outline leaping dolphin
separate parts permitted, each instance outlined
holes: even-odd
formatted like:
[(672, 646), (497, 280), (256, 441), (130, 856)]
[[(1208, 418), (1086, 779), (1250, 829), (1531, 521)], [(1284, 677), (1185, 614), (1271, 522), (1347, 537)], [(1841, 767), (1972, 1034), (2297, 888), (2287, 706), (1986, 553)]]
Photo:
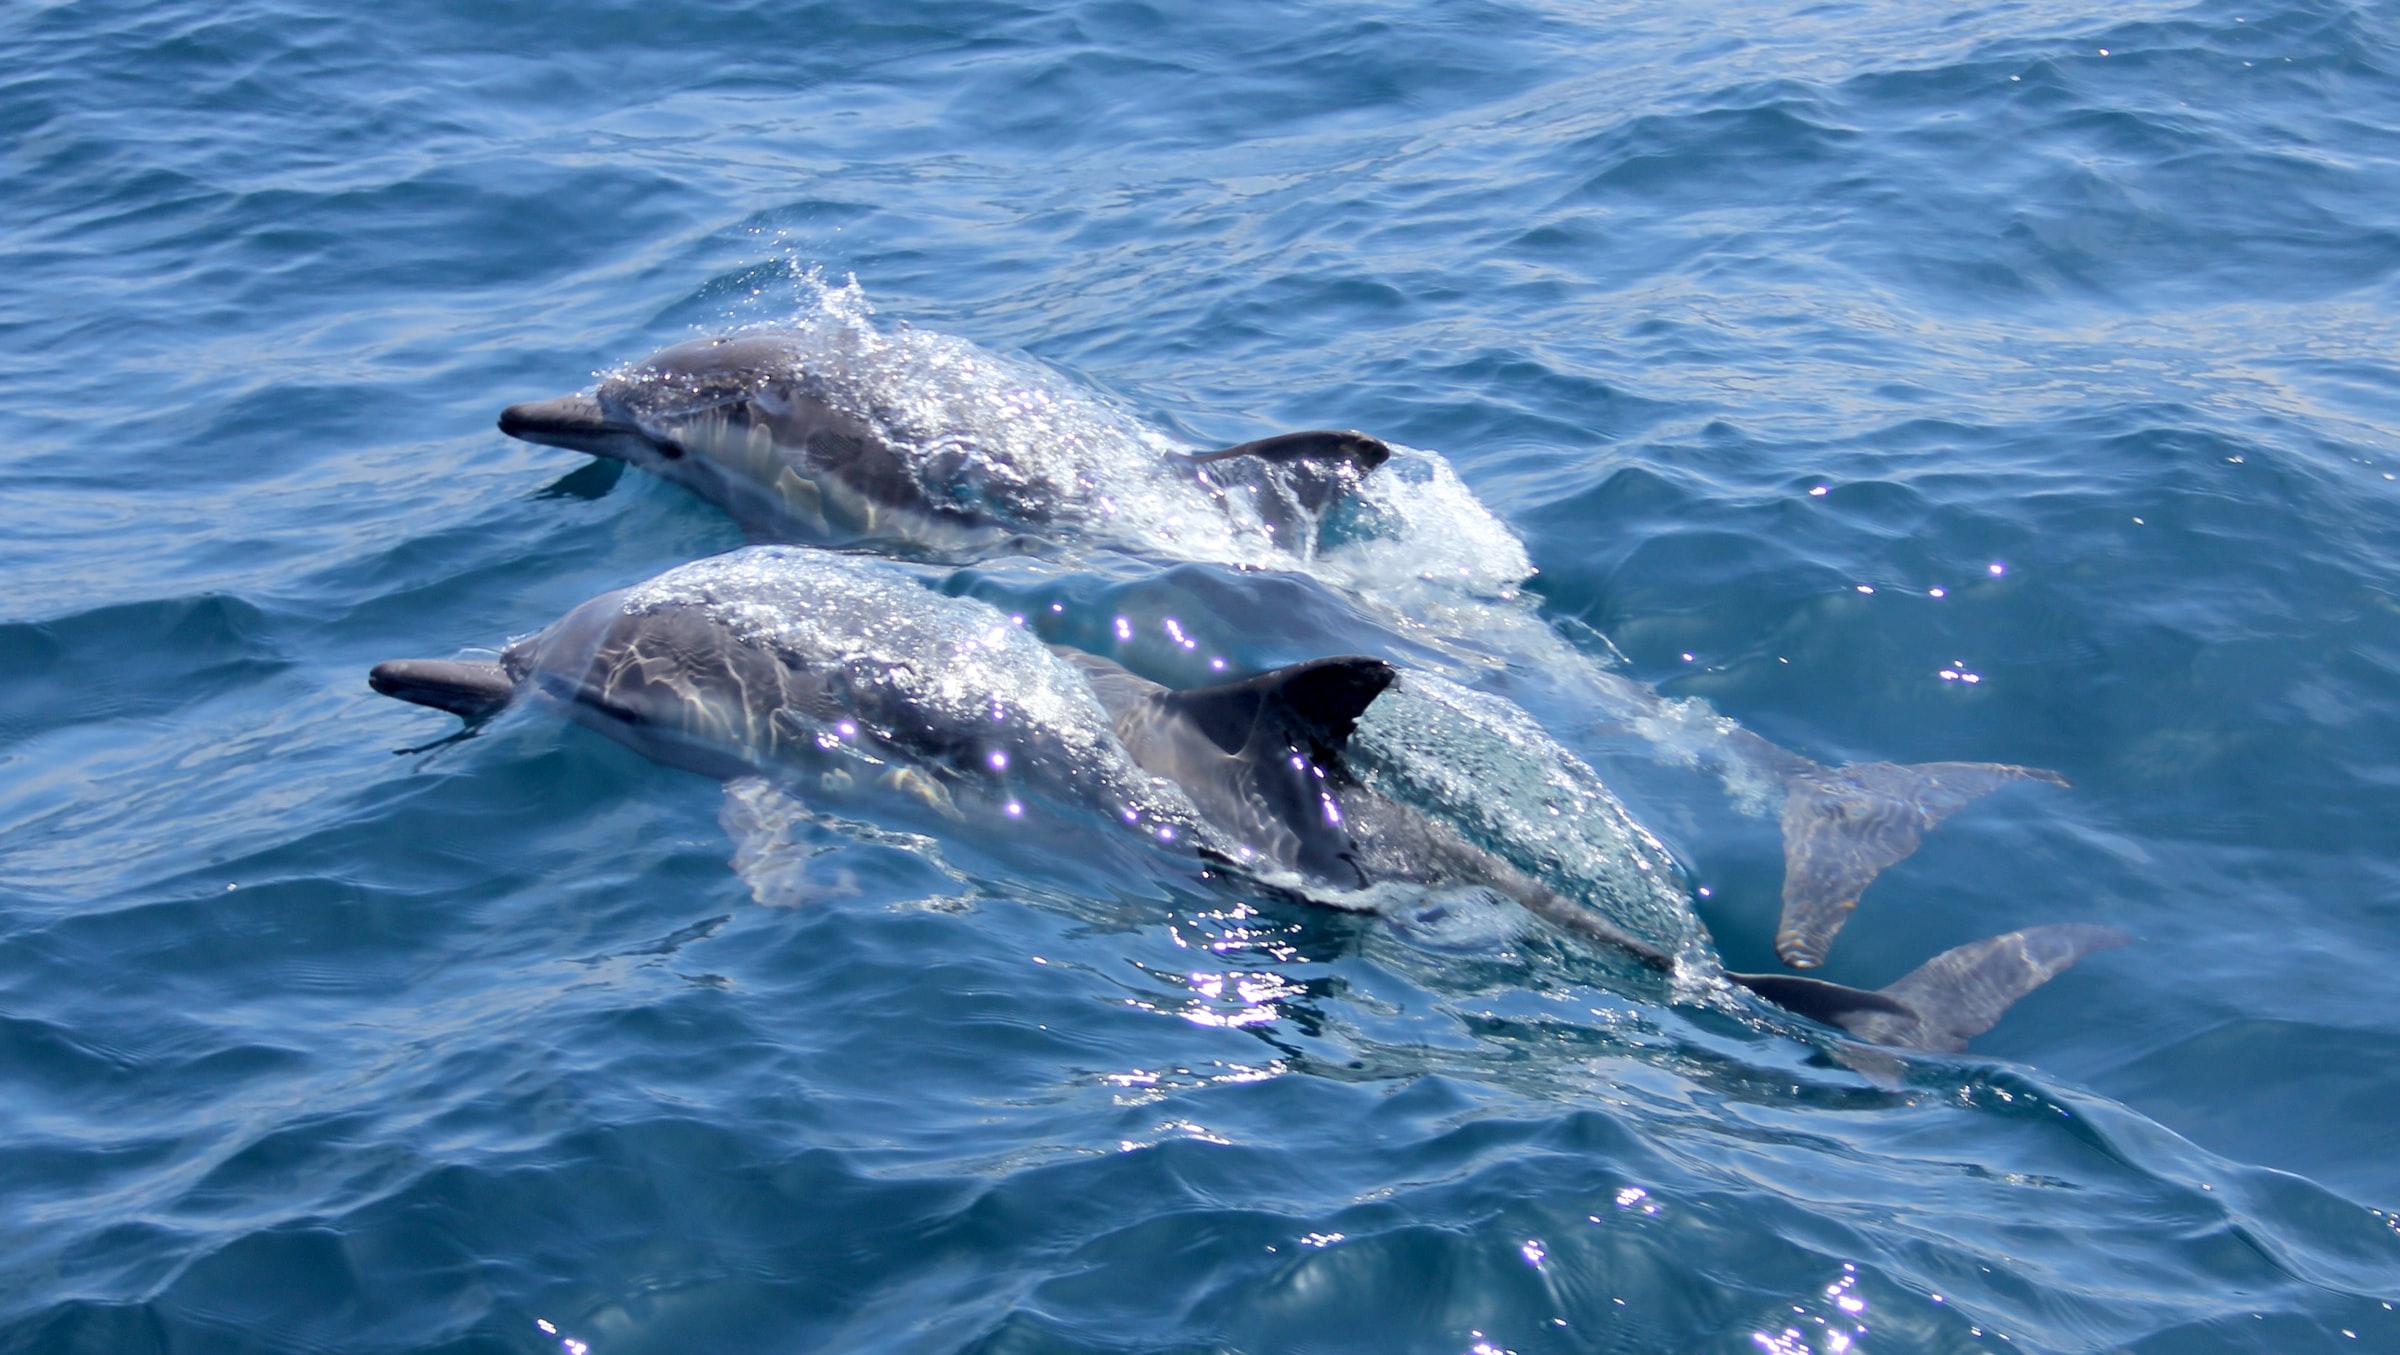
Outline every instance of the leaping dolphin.
[[(1035, 799), (1246, 871), (1259, 880), (1338, 907), (1376, 881), (1491, 888), (1565, 930), (1608, 945), (1663, 973), (1681, 973), (1676, 949), (1623, 924), (1658, 899), (1577, 901), (1476, 844), (1454, 824), (1373, 788), (1353, 773), (1347, 753), (1361, 718), (1400, 675), (1380, 659), (1329, 658), (1199, 690), (1169, 692), (1099, 658), (1061, 655), (985, 602), (937, 595), (894, 568), (795, 548), (757, 547), (674, 569), (643, 585), (596, 598), (490, 661), (400, 660), (377, 665), (369, 678), (376, 691), (476, 720), (531, 692), (561, 703), (576, 720), (658, 759), (728, 779), (763, 775), (838, 789), (876, 784), (944, 810), (1020, 820)], [(2109, 928), (2063, 925), (2019, 931), (1948, 951), (1877, 992), (1791, 976), (1724, 975), (1774, 1003), (1876, 1043), (1926, 1050), (1960, 1050), (2018, 998), (2089, 952), (2124, 941)], [(1699, 924), (1676, 893), (1690, 936)]]
[[(1368, 603), (1396, 630), (1477, 664), (1496, 654), (1617, 722), (1646, 732), (1668, 757), (1713, 765), (1744, 803), (1778, 796), (1785, 861), (1777, 955), (1796, 969), (1819, 966), (1868, 885), (1965, 803), (2013, 782), (2068, 783), (2051, 770), (1984, 762), (1822, 764), (1771, 743), (1696, 701), (1670, 699), (1597, 663), (1515, 598), (1513, 584), (1532, 570), (1520, 543), (1429, 453), (1368, 479), (1395, 455), (1391, 445), (1359, 432), (1296, 432), (1207, 453), (1179, 452), (1099, 403), (962, 341), (914, 332), (890, 341), (853, 322), (824, 334), (760, 329), (676, 344), (605, 378), (595, 392), (509, 406), (499, 423), (510, 436), (626, 462), (681, 484), (729, 513), (756, 541), (894, 547), (957, 563), (1030, 547), (1098, 546), (1169, 559), (1275, 565), (1310, 573)], [(1405, 536), (1371, 568), (1348, 567), (1318, 539), (1328, 515), (1353, 503), (1368, 525), (1397, 523)], [(1453, 571), (1422, 558), (1457, 555), (1456, 537), (1484, 555), (1469, 571), (1500, 598), (1451, 588)]]

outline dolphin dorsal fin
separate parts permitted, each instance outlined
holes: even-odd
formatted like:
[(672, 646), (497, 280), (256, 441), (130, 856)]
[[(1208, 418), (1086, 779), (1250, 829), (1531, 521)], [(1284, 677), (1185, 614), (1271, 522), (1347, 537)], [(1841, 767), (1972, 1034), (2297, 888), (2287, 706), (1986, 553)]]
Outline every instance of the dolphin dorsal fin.
[(1181, 459), (1198, 466), (1232, 462), (1272, 468), (1303, 509), (1318, 513), (1342, 495), (1356, 489), (1363, 478), (1390, 459), (1392, 448), (1381, 440), (1356, 431), (1312, 430), (1273, 436), (1209, 452), (1193, 453)]
[(1310, 430), (1276, 435), (1217, 450), (1193, 454), (1188, 459), (1203, 464), (1248, 457), (1276, 463), (1302, 461), (1336, 464), (1364, 473), (1380, 466), (1391, 457), (1391, 448), (1381, 440), (1356, 431)]
[(1355, 729), (1358, 718), (1397, 676), (1393, 667), (1379, 659), (1351, 656), (1315, 660), (1274, 670), (1231, 683), (1164, 694), (1156, 699), (1183, 717), (1229, 755), (1250, 748), (1260, 735), (1306, 747), (1320, 765), (1334, 761)]

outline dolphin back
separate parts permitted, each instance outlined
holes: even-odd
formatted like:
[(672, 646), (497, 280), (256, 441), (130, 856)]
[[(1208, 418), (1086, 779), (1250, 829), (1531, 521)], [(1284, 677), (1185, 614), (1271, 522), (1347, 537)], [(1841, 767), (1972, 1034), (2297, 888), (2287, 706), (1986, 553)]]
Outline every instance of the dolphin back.
[(1272, 471), (1272, 478), (1306, 513), (1322, 513), (1335, 499), (1358, 488), (1366, 476), (1391, 458), (1391, 447), (1379, 439), (1356, 431), (1311, 430), (1280, 434), (1213, 451), (1188, 455), (1181, 459), (1222, 473), (1240, 464)]

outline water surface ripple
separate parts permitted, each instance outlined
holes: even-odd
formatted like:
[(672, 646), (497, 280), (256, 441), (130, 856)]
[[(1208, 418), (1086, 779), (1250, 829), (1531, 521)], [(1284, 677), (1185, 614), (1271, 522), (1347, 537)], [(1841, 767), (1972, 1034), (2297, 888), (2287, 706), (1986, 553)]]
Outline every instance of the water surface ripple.
[[(0, 26), (0, 1128), (0, 1351), (1930, 1351), (2400, 1349), (2400, 1014), (2400, 856), (2400, 10), (2374, 3), (1627, 5), (1146, 3), (328, 5), (322, 0), (20, 0)], [(492, 415), (699, 330), (788, 318), (852, 275), (875, 320), (1027, 355), (1170, 437), (1217, 445), (1288, 427), (1356, 426), (1441, 455), (1528, 544), (1540, 609), (1573, 644), (1821, 760), (1987, 758), (2060, 769), (2074, 789), (1994, 797), (1879, 882), (1827, 973), (1874, 985), (1967, 938), (2039, 921), (2112, 921), (2139, 937), (2030, 998), (1976, 1048), (1878, 1087), (1765, 1024), (1630, 994), (1596, 958), (1539, 933), (1459, 943), (1177, 877), (940, 866), (874, 833), (811, 838), (797, 904), (764, 908), (731, 869), (717, 786), (530, 717), (424, 752), (445, 729), (364, 687), (374, 660), (497, 644), (596, 594), (740, 542), (720, 516), (669, 487), (499, 437)], [(1536, 710), (1680, 857), (1729, 964), (1769, 968), (1779, 862), (1772, 823), (1558, 702)], [(1223, 602), (1210, 642), (1244, 666), (1308, 657), (1274, 575), (1033, 576), (1095, 613)]]

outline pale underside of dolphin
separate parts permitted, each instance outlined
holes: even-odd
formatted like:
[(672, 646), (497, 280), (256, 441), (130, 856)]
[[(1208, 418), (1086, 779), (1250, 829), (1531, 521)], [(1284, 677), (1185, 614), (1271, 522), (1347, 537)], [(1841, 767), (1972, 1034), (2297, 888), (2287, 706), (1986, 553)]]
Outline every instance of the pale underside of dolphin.
[[(1677, 954), (1479, 847), (1441, 818), (1371, 790), (1350, 773), (1345, 752), (1361, 716), (1395, 682), (1396, 671), (1378, 659), (1330, 658), (1196, 691), (1171, 692), (1095, 657), (1059, 654), (983, 602), (934, 594), (902, 574), (853, 559), (788, 548), (755, 548), (676, 569), (638, 588), (597, 598), (491, 661), (399, 660), (377, 666), (370, 681), (382, 693), (480, 720), (530, 692), (563, 704), (573, 718), (653, 757), (727, 779), (760, 776), (828, 790), (874, 784), (947, 814), (1023, 815), (1030, 801), (1079, 809), (1089, 824), (1119, 823), (1150, 847), (1168, 843), (1324, 903), (1380, 881), (1489, 888), (1559, 927), (1673, 975)], [(2056, 925), (2013, 933), (1949, 951), (1877, 992), (1786, 976), (1726, 975), (1771, 1001), (1877, 1044), (1952, 1051), (1994, 1023), (2009, 1004), (2088, 952), (2123, 942), (2108, 928)]]
[(885, 546), (961, 563), (997, 553), (1085, 545), (1175, 559), (1260, 563), (1312, 572), (1388, 612), (1396, 628), (1454, 651), (1483, 655), (1496, 641), (1515, 663), (1562, 679), (1571, 694), (1656, 737), (1670, 756), (1712, 762), (1745, 800), (1761, 781), (1778, 791), (1785, 863), (1776, 953), (1789, 966), (1816, 967), (1876, 875), (1911, 854), (1927, 832), (1969, 801), (2014, 782), (2068, 783), (2055, 772), (2007, 764), (1963, 762), (1827, 766), (1774, 745), (1719, 715), (1608, 671), (1520, 606), (1467, 598), (1462, 606), (1376, 600), (1377, 576), (1322, 569), (1317, 530), (1328, 511), (1361, 490), (1394, 453), (1387, 444), (1359, 432), (1295, 432), (1209, 453), (1178, 452), (1084, 400), (1007, 361), (955, 341), (915, 351), (850, 330), (836, 343), (793, 332), (760, 330), (678, 344), (605, 378), (595, 392), (510, 406), (500, 418), (506, 434), (624, 462), (678, 483), (729, 513), (756, 541)]

